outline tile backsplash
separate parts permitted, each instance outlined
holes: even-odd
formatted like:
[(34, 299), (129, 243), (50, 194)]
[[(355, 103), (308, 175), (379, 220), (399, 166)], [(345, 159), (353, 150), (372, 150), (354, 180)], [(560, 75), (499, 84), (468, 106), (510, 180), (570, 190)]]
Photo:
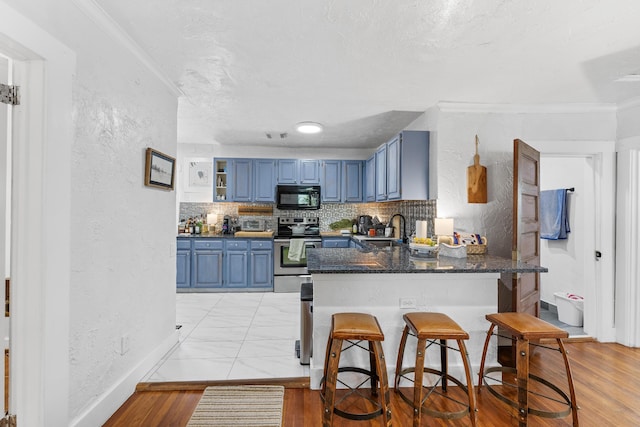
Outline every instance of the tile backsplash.
[[(329, 224), (345, 218), (355, 220), (360, 215), (366, 215), (377, 216), (380, 222), (386, 223), (393, 214), (398, 213), (402, 214), (407, 220), (407, 235), (411, 235), (415, 228), (415, 221), (420, 220), (428, 220), (428, 235), (433, 234), (433, 220), (436, 216), (436, 200), (412, 200), (404, 201), (377, 203), (330, 203), (322, 204), (319, 210), (307, 211), (279, 210), (273, 207), (273, 216), (261, 216), (257, 218), (267, 219), (267, 227), (275, 230), (277, 217), (319, 217), (321, 231), (331, 231)], [(238, 206), (273, 206), (268, 204), (223, 202), (219, 203), (201, 203), (181, 202), (179, 213), (180, 219), (209, 214), (218, 214), (220, 222), (225, 214), (238, 219)], [(251, 218), (244, 215), (243, 218)]]

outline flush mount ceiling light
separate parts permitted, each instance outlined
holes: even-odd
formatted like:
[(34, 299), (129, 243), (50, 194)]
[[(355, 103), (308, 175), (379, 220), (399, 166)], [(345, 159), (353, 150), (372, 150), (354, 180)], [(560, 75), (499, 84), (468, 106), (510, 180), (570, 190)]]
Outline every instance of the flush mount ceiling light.
[(320, 124), (315, 122), (306, 121), (308, 122), (301, 122), (296, 124), (295, 128), (298, 132), (306, 134), (314, 134), (322, 132), (323, 128), (324, 127)]

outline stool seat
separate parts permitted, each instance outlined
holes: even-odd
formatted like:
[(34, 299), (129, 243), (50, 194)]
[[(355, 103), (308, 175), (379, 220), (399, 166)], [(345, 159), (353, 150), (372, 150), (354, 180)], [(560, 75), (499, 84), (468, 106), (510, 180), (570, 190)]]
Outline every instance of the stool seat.
[(384, 335), (376, 318), (370, 314), (360, 313), (337, 313), (333, 315), (333, 323), (332, 334), (334, 339), (345, 339), (371, 341), (384, 341)]
[(456, 340), (461, 339), (467, 340), (469, 337), (468, 333), (461, 328), (458, 324), (445, 314), (429, 312), (414, 312), (405, 314), (404, 313), (403, 318), (407, 326), (411, 329), (412, 333), (420, 339), (452, 339)]
[(553, 325), (545, 321), (526, 313), (505, 312), (499, 313), (489, 314), (485, 316), (488, 321), (508, 331), (513, 336), (521, 339), (534, 340), (546, 338), (560, 339), (569, 337), (568, 332)]

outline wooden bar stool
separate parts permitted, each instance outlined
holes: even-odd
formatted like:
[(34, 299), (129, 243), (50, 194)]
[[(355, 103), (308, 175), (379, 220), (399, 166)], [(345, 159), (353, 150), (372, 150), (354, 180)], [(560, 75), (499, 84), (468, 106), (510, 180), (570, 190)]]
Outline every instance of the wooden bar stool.
[[(413, 408), (413, 427), (420, 426), (422, 414), (445, 419), (457, 419), (469, 415), (472, 425), (475, 426), (477, 421), (476, 402), (469, 358), (464, 341), (469, 339), (469, 335), (454, 321), (445, 314), (428, 312), (415, 312), (402, 315), (406, 325), (405, 325), (399, 348), (396, 368), (394, 390)], [(447, 348), (460, 352), (466, 374), (466, 385), (456, 378), (448, 374)], [(407, 339), (410, 334), (418, 339), (414, 366), (402, 369), (402, 366)], [(433, 344), (440, 346), (440, 370), (425, 367), (425, 352)], [(449, 401), (455, 407), (462, 407), (461, 410), (453, 411), (435, 410), (425, 405), (431, 397), (440, 396)], [(467, 402), (463, 402), (447, 394), (447, 380), (452, 381), (467, 394)], [(399, 385), (402, 378), (414, 382), (412, 400), (401, 391)], [(423, 386), (423, 373), (435, 374), (440, 378), (431, 386)], [(447, 347), (447, 340), (456, 340), (458, 348)], [(442, 393), (436, 389), (441, 382)], [(405, 374), (413, 373), (413, 380)]]
[[(386, 365), (381, 343), (385, 338), (376, 318), (372, 315), (360, 313), (337, 313), (332, 315), (332, 323), (326, 351), (321, 393), (324, 404), (323, 413), (323, 426), (328, 427), (332, 425), (334, 413), (344, 418), (355, 420), (367, 420), (380, 416), (384, 426), (391, 426), (391, 412)], [(360, 367), (348, 366), (339, 367), (341, 353), (353, 348), (359, 348), (369, 352), (369, 370)], [(370, 379), (371, 391), (371, 397), (366, 396), (360, 388), (369, 380), (365, 380), (354, 387), (339, 379), (338, 374), (344, 372), (352, 372), (363, 374)], [(349, 399), (353, 395), (362, 397), (373, 405), (374, 411), (354, 413), (339, 408), (341, 403), (348, 405), (353, 403), (353, 399)], [(349, 390), (336, 403), (336, 387), (339, 382)], [(362, 345), (363, 341), (369, 342), (367, 348)], [(343, 350), (343, 342), (348, 343)]]
[[(528, 414), (548, 418), (562, 418), (571, 413), (574, 427), (579, 427), (576, 400), (573, 382), (569, 363), (562, 339), (569, 337), (567, 332), (529, 314), (508, 312), (486, 315), (486, 319), (491, 323), (485, 342), (479, 374), (478, 389), (484, 383), (488, 391), (502, 401), (518, 410), (519, 426), (523, 427), (528, 425)], [(549, 381), (529, 372), (529, 366), (530, 346), (534, 346), (559, 351), (563, 357), (569, 391), (569, 396), (557, 386)], [(496, 326), (511, 335), (507, 337), (516, 341), (516, 368), (498, 366), (484, 369), (485, 360), (490, 339)], [(567, 405), (568, 409), (555, 412), (532, 408), (529, 404), (529, 396), (532, 392), (529, 380), (542, 384), (543, 390), (535, 392), (535, 396), (548, 399), (556, 404)], [(494, 372), (499, 372), (516, 375), (517, 384), (509, 383), (503, 379), (498, 379), (488, 375)], [(532, 342), (543, 339), (556, 339), (558, 349)], [(512, 397), (506, 395), (509, 387), (517, 390), (517, 401)], [(495, 390), (498, 384), (505, 386), (502, 391)]]

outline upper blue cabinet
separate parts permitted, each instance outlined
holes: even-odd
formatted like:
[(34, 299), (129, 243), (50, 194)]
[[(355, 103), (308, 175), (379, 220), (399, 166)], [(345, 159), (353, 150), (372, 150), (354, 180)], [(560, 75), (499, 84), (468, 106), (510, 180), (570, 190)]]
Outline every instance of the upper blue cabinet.
[[(427, 200), (429, 196), (429, 133), (425, 131), (404, 131), (380, 147), (375, 153), (375, 192), (377, 201), (394, 200)], [(367, 187), (367, 196), (371, 192)]]
[(276, 174), (276, 159), (215, 158), (214, 163), (216, 170), (216, 180), (214, 188), (214, 201), (253, 202), (275, 202)]
[(316, 185), (320, 184), (320, 160), (279, 159), (277, 162), (277, 184), (288, 185), (297, 185), (312, 184)]
[(321, 166), (321, 192), (322, 202), (329, 203), (347, 202), (356, 203), (363, 201), (363, 161), (357, 160), (323, 160)]

